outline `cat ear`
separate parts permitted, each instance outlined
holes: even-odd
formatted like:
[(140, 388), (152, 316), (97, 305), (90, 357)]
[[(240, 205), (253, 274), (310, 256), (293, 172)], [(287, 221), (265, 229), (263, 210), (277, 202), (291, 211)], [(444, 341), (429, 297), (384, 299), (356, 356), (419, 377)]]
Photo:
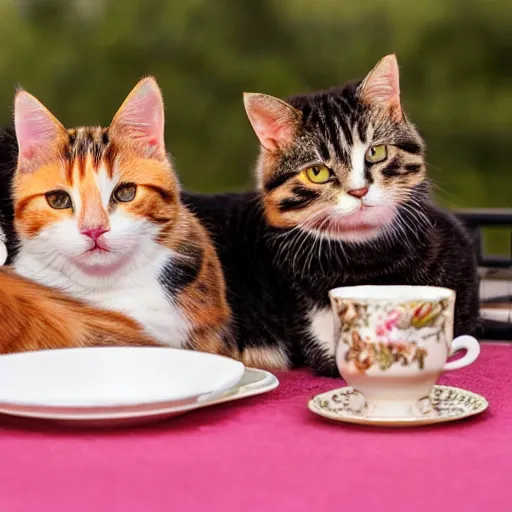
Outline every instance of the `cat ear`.
[(381, 59), (365, 78), (359, 87), (359, 96), (362, 102), (375, 105), (379, 105), (389, 110), (392, 116), (395, 121), (402, 121), (403, 115), (400, 100), (400, 92), (398, 63), (395, 54), (390, 54)]
[(144, 156), (165, 156), (164, 127), (164, 106), (161, 91), (156, 81), (152, 76), (143, 79), (135, 86), (121, 106), (114, 117), (109, 129), (110, 133), (136, 142), (136, 146), (142, 150)]
[(18, 146), (18, 170), (25, 172), (33, 171), (54, 155), (58, 149), (58, 139), (66, 136), (66, 130), (47, 108), (34, 97), (23, 90), (19, 90), (15, 96), (14, 107), (14, 123)]
[(282, 149), (290, 145), (299, 127), (302, 115), (300, 112), (287, 103), (270, 95), (250, 93), (244, 93), (244, 103), (247, 114), (253, 128), (263, 147), (271, 151)]

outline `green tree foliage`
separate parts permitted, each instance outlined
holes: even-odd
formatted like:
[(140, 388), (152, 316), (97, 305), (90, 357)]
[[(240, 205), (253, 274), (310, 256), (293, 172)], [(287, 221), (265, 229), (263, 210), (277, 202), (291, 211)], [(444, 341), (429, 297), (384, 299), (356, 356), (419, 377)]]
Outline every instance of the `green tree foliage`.
[(167, 140), (184, 186), (201, 191), (237, 190), (252, 186), (252, 167), (258, 144), (243, 111), (241, 91), (264, 92), (284, 97), (295, 93), (324, 88), (363, 76), (385, 53), (396, 52), (401, 68), (402, 99), (407, 112), (425, 136), (429, 148), (428, 159), (440, 200), (449, 206), (468, 207), (512, 206), (512, 175), (508, 150), (512, 141), (512, 3), (508, 0), (363, 0), (355, 3), (338, 0), (31, 0), (0, 1), (0, 101), (3, 106), (0, 122), (9, 123), (14, 89), (18, 84), (39, 97), (66, 125), (108, 123), (123, 98), (141, 76), (153, 73), (162, 86), (167, 106)]

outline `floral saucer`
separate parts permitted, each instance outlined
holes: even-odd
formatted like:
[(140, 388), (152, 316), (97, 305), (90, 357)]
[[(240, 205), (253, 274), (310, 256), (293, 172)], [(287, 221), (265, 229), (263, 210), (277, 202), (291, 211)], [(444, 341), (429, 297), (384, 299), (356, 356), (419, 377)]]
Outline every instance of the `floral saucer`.
[(314, 413), (332, 420), (343, 422), (368, 425), (398, 427), (403, 426), (418, 426), (457, 420), (478, 414), (486, 410), (488, 406), (487, 400), (481, 396), (472, 392), (452, 387), (436, 385), (432, 390), (429, 397), (419, 400), (415, 411), (411, 411), (410, 415), (399, 417), (382, 417), (370, 415), (367, 408), (365, 397), (351, 387), (345, 387), (318, 395), (308, 402), (308, 408)]

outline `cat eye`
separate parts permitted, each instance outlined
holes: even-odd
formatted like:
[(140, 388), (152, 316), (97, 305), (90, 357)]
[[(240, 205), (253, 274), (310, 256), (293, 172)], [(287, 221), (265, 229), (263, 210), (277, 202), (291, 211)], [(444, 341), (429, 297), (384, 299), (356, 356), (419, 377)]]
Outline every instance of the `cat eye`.
[(128, 202), (132, 201), (135, 197), (137, 188), (135, 184), (131, 184), (127, 183), (129, 184), (124, 184), (120, 185), (114, 190), (113, 195), (113, 200), (120, 202)]
[(368, 149), (365, 154), (365, 160), (369, 163), (373, 163), (371, 164), (378, 163), (384, 161), (387, 157), (387, 145), (379, 145), (377, 146), (373, 146)]
[(66, 191), (55, 190), (57, 191), (52, 191), (45, 194), (46, 199), (50, 207), (57, 209), (67, 209), (72, 208), (72, 201), (70, 196)]
[(331, 172), (326, 166), (322, 166), (318, 165), (319, 166), (314, 166), (307, 168), (304, 172), (307, 178), (312, 182), (316, 184), (323, 184), (329, 181), (331, 177)]

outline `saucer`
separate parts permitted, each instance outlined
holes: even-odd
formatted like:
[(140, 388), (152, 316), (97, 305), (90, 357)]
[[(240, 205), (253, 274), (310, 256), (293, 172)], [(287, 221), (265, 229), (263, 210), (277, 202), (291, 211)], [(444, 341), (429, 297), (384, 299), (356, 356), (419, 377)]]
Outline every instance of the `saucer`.
[(342, 422), (368, 425), (398, 427), (403, 426), (418, 426), (458, 420), (478, 414), (486, 410), (488, 406), (487, 400), (481, 396), (472, 392), (454, 387), (435, 385), (428, 398), (418, 401), (417, 411), (411, 411), (410, 415), (399, 417), (386, 417), (372, 416), (368, 414), (363, 395), (351, 387), (345, 387), (318, 395), (308, 402), (308, 408), (314, 413), (329, 419)]
[(246, 368), (240, 380), (233, 386), (219, 394), (202, 396), (190, 400), (186, 403), (180, 402), (140, 406), (134, 409), (119, 410), (118, 408), (104, 408), (100, 411), (93, 412), (84, 410), (80, 408), (70, 408), (58, 411), (42, 407), (34, 408), (27, 407), (22, 409), (6, 406), (5, 404), (0, 407), (0, 414), (43, 420), (49, 420), (56, 423), (77, 427), (91, 427), (95, 428), (110, 427), (123, 427), (149, 423), (154, 423), (185, 414), (194, 410), (226, 402), (238, 400), (265, 393), (273, 390), (278, 387), (280, 381), (272, 374), (263, 370), (251, 368)]

